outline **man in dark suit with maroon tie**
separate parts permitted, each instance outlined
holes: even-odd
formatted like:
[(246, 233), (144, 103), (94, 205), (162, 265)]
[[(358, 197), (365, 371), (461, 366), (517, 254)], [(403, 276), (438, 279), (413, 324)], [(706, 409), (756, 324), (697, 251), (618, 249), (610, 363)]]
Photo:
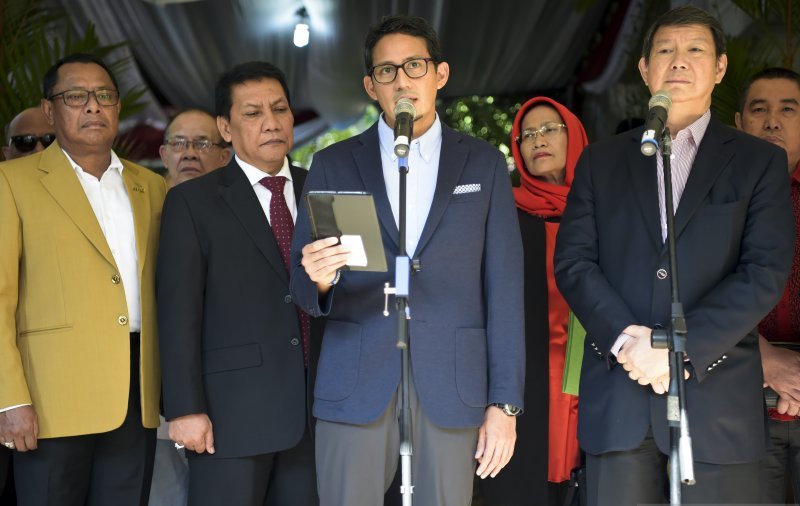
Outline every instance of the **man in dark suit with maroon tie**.
[(289, 293), (289, 247), (306, 171), (290, 165), (287, 156), (293, 142), (293, 118), (284, 76), (278, 68), (266, 62), (251, 62), (236, 66), (221, 77), (216, 88), (217, 124), (224, 140), (232, 143), (236, 155), (228, 166), (173, 188), (163, 213), (157, 277), (165, 417), (170, 423), (170, 437), (187, 451), (190, 467), (189, 503), (193, 505), (317, 505), (314, 447), (310, 437), (307, 385), (313, 384), (314, 353), (310, 318), (296, 307)]

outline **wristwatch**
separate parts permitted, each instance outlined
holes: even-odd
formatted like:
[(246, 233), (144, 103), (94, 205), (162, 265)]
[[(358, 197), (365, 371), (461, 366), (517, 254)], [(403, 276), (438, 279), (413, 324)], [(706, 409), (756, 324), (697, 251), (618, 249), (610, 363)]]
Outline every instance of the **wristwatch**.
[(522, 413), (522, 409), (518, 407), (511, 404), (503, 403), (492, 403), (491, 406), (495, 406), (499, 408), (508, 416), (517, 416)]

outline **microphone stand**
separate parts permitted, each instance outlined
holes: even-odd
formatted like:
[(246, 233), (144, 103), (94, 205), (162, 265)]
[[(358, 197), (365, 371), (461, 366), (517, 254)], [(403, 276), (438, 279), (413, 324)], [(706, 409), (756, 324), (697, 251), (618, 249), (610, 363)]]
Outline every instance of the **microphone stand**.
[(408, 323), (410, 319), (409, 292), (411, 265), (406, 249), (406, 176), (408, 172), (408, 157), (398, 157), (399, 187), (399, 210), (398, 214), (399, 234), (399, 249), (395, 265), (395, 287), (391, 288), (387, 282), (384, 287), (385, 299), (384, 316), (388, 316), (388, 296), (394, 293), (397, 311), (398, 335), (397, 346), (401, 353), (401, 388), (400, 431), (400, 445), (399, 449), (401, 468), (401, 484), (400, 488), (403, 506), (412, 506), (413, 487), (411, 478), (412, 442), (411, 421), (409, 397), (410, 379), (410, 367)]
[(672, 145), (669, 129), (665, 127), (660, 142), (663, 160), (663, 178), (668, 249), (671, 275), (671, 288), (672, 296), (670, 325), (665, 329), (653, 329), (651, 336), (651, 343), (653, 348), (669, 349), (670, 381), (667, 396), (667, 418), (670, 431), (670, 505), (681, 505), (681, 483), (692, 486), (695, 482), (692, 447), (687, 414), (684, 372), (684, 359), (686, 355), (687, 327), (683, 307), (680, 301), (678, 268), (676, 244), (670, 158)]

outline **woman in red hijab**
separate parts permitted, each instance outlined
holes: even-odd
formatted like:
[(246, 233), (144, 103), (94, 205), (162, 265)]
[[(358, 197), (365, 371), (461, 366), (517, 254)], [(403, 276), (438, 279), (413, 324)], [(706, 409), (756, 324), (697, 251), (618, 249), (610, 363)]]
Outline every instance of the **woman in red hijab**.
[(577, 439), (577, 397), (562, 393), (562, 385), (569, 313), (569, 308), (556, 287), (553, 271), (553, 257), (556, 235), (574, 174), (574, 169), (580, 154), (587, 143), (586, 133), (579, 119), (560, 103), (545, 97), (536, 97), (526, 102), (516, 115), (512, 133), (512, 150), (522, 185), (514, 190), (525, 256), (526, 380), (525, 401), (526, 413), (518, 419), (515, 453), (508, 466), (493, 480), (483, 486), (483, 495), (491, 505), (516, 506), (535, 504), (563, 505), (571, 470), (580, 466), (580, 452)]

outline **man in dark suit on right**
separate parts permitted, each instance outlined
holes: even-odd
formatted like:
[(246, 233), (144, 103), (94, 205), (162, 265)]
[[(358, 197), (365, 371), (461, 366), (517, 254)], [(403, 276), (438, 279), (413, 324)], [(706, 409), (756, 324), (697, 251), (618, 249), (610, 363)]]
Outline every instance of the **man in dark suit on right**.
[[(765, 452), (766, 431), (757, 327), (759, 320), (773, 307), (783, 292), (793, 253), (792, 222), (785, 152), (770, 144), (727, 127), (710, 117), (712, 88), (723, 79), (727, 65), (724, 38), (719, 22), (702, 9), (686, 5), (665, 13), (648, 29), (638, 69), (650, 91), (668, 90), (673, 100), (667, 123), (673, 139), (672, 172), (681, 296), (688, 326), (687, 352), (691, 374), (686, 390), (694, 453), (696, 485), (682, 487), (682, 500), (687, 503), (737, 503), (758, 501), (758, 461)], [(587, 147), (582, 154), (560, 228), (555, 257), (557, 285), (588, 332), (580, 387), (579, 440), (587, 455), (587, 492), (591, 505), (627, 505), (664, 502), (669, 443), (664, 392), (668, 385), (668, 352), (650, 347), (651, 329), (669, 324), (671, 295), (660, 152), (650, 159), (639, 153), (642, 128)]]

